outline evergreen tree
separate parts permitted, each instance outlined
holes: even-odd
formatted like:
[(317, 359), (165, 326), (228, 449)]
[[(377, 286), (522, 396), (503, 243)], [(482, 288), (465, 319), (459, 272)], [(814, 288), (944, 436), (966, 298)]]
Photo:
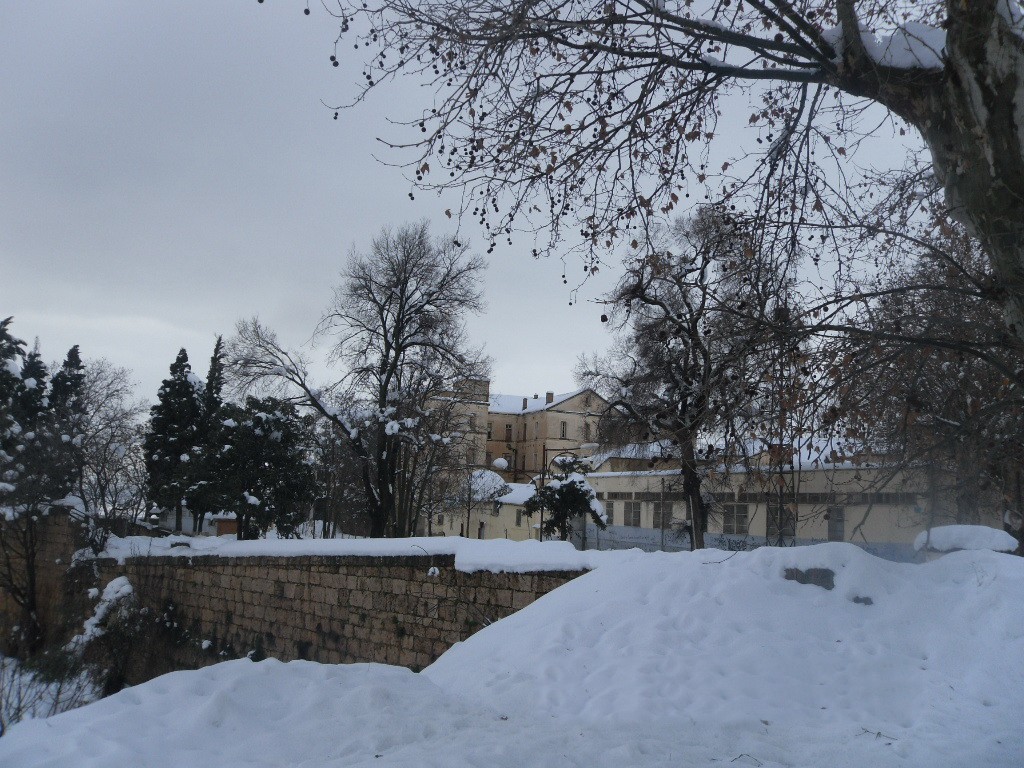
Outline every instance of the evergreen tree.
[(85, 367), (81, 361), (79, 346), (75, 345), (69, 350), (61, 367), (52, 377), (51, 384), (50, 400), (55, 413), (62, 422), (78, 429), (82, 418), (85, 412), (84, 391), (86, 376)]
[(0, 323), (0, 591), (21, 610), (17, 635), (10, 638), (13, 649), (27, 655), (35, 654), (43, 646), (44, 630), (39, 620), (37, 585), (37, 562), (39, 554), (38, 522), (54, 507), (66, 505), (76, 472), (78, 447), (64, 430), (46, 386), (49, 374), (37, 348), (25, 355), (24, 344), (10, 334), (11, 318)]
[(193, 483), (195, 473), (192, 463), (201, 439), (204, 388), (201, 381), (192, 373), (186, 350), (182, 348), (170, 368), (170, 377), (164, 380), (158, 393), (158, 403), (152, 407), (149, 427), (144, 444), (148, 478), (147, 495), (151, 504), (163, 509), (173, 509), (175, 513), (175, 531), (181, 531), (187, 492)]
[(224, 403), (222, 396), (225, 374), (225, 359), (222, 337), (218, 335), (212, 355), (202, 398), (202, 411), (195, 454), (192, 463), (192, 482), (187, 493), (190, 508), (193, 513), (193, 532), (200, 532), (205, 514), (224, 510), (227, 486), (220, 474), (223, 469), (223, 462), (220, 457), (222, 424)]
[(567, 541), (575, 521), (582, 518), (585, 524), (587, 516), (602, 530), (607, 527), (604, 511), (593, 489), (585, 477), (586, 466), (579, 460), (565, 458), (557, 464), (559, 468), (552, 479), (524, 504), (524, 512), (531, 517), (534, 512), (546, 512), (546, 518), (543, 523), (542, 533), (546, 535), (559, 535), (561, 540)]
[(300, 525), (308, 519), (317, 490), (315, 471), (311, 458), (313, 432), (312, 419), (300, 416), (294, 406), (273, 398), (258, 399), (249, 397), (244, 408), (232, 404), (224, 405), (219, 440), (221, 445), (219, 476), (225, 496), (224, 510), (236, 513), (239, 522), (238, 535), (239, 539), (263, 537), (272, 526), (282, 538), (295, 536)]

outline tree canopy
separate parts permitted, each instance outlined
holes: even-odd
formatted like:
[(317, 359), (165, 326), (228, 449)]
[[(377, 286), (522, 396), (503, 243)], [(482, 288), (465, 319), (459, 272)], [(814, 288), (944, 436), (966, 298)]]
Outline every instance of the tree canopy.
[(369, 90), (408, 73), (434, 90), (407, 122), (415, 137), (398, 141), (420, 186), (459, 189), (459, 213), (480, 222), (493, 246), (519, 231), (533, 234), (539, 252), (560, 239), (584, 245), (595, 269), (600, 249), (645, 238), (647, 223), (693, 202), (718, 199), (756, 218), (762, 237), (786, 248), (825, 227), (865, 224), (874, 180), (850, 162), (860, 146), (879, 136), (893, 146), (915, 130), (931, 155), (927, 181), (945, 189), (945, 208), (983, 244), (1009, 324), (1018, 339), (1024, 338), (1024, 157), (1016, 105), (1024, 54), (1024, 20), (1018, 0), (900, 0), (896, 2), (841, 0), (495, 0), (370, 0), (341, 0), (332, 7), (340, 26), (337, 47), (354, 37), (364, 54), (363, 88)]

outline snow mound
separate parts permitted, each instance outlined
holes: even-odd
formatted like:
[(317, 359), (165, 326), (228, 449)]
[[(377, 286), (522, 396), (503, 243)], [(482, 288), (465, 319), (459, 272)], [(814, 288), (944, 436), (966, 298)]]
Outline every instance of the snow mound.
[[(456, 645), (423, 673), (442, 687), (482, 703), (500, 701), (512, 711), (544, 717), (579, 719), (605, 727), (624, 722), (658, 722), (699, 742), (715, 741), (709, 730), (759, 735), (782, 751), (762, 748), (754, 756), (785, 761), (785, 744), (799, 744), (811, 732), (818, 747), (831, 740), (868, 765), (879, 757), (859, 748), (858, 734), (888, 734), (892, 758), (908, 759), (911, 765), (1012, 765), (1009, 755), (1024, 756), (1024, 740), (1015, 714), (1024, 703), (1024, 670), (1012, 660), (1024, 657), (1024, 609), (1018, 597), (1024, 587), (1024, 560), (986, 552), (956, 553), (924, 566), (881, 561), (849, 543), (785, 549), (767, 548), (737, 555), (716, 551), (651, 555), (625, 564), (602, 567), (569, 583), (516, 614)], [(831, 590), (785, 578), (823, 568), (833, 573)], [(818, 764), (838, 765), (831, 756)]]
[(15, 726), (0, 742), (0, 764), (7, 768), (39, 766), (79, 768), (309, 766), (332, 768), (370, 766), (528, 768), (579, 766), (598, 768), (734, 765), (764, 768), (1020, 767), (1024, 746), (1018, 715), (1024, 706), (1024, 615), (1024, 559), (983, 551), (953, 553), (925, 565), (897, 564), (872, 557), (851, 544), (827, 544), (814, 547), (642, 555), (604, 563), (455, 647), (421, 674), (382, 665), (231, 661), (193, 672), (172, 673), (73, 712)]
[(949, 552), (959, 550), (989, 550), (997, 552), (1012, 552), (1016, 550), (1018, 543), (1014, 537), (1005, 531), (982, 525), (946, 525), (923, 531), (916, 536), (914, 543), (914, 550), (919, 551), (925, 548), (938, 552)]

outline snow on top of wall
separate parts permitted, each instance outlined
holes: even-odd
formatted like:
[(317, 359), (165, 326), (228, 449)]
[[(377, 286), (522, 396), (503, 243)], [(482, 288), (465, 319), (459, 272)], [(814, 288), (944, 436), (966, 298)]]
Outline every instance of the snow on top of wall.
[(914, 549), (919, 551), (925, 548), (938, 552), (949, 552), (959, 550), (991, 550), (997, 552), (1012, 552), (1017, 549), (1018, 542), (1012, 535), (1003, 530), (981, 525), (947, 525), (935, 527), (921, 532), (915, 538)]
[[(525, 573), (531, 572), (588, 570), (604, 563), (642, 555), (639, 550), (619, 551), (579, 551), (569, 542), (531, 540), (515, 542), (503, 539), (481, 540), (450, 536), (391, 539), (267, 539), (240, 541), (233, 537), (171, 536), (160, 538), (111, 536), (101, 557), (111, 557), (122, 563), (128, 558), (150, 556), (195, 557), (204, 556), (231, 557), (346, 556), (412, 556), (455, 555), (455, 569), (465, 572), (483, 571)], [(86, 550), (77, 557), (87, 557)]]

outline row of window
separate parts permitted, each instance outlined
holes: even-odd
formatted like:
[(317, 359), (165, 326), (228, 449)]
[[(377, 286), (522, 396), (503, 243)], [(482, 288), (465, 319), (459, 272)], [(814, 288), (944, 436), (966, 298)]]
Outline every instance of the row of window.
[[(769, 540), (776, 537), (794, 538), (796, 533), (796, 515), (786, 506), (770, 504), (767, 511), (766, 534)], [(726, 534), (747, 535), (749, 522), (749, 504), (731, 502), (718, 505), (716, 509), (722, 516), (722, 532)], [(618, 524), (636, 527), (641, 527), (641, 502), (609, 500), (604, 502), (608, 525)], [(828, 541), (845, 541), (845, 510), (843, 506), (834, 505), (827, 507)], [(674, 505), (670, 502), (652, 502), (652, 525), (653, 529), (670, 528), (674, 519)], [(621, 511), (621, 524), (616, 519), (617, 506)]]
[[(626, 526), (641, 527), (641, 503), (637, 501), (625, 501), (621, 502), (607, 501), (603, 503), (608, 525), (620, 524)], [(654, 502), (652, 506), (653, 520), (652, 524), (655, 529), (670, 528), (674, 519), (673, 506), (672, 502)], [(622, 522), (616, 523), (616, 504), (621, 506)]]
[[(591, 426), (590, 422), (584, 421), (580, 431), (580, 437), (583, 442), (589, 442), (591, 439)], [(513, 442), (513, 424), (505, 424), (504, 433), (504, 440), (507, 444)], [(568, 421), (560, 421), (559, 430), (559, 435), (560, 439), (568, 439)], [(493, 440), (493, 422), (487, 422), (487, 440)], [(540, 439), (540, 421), (534, 422), (534, 439)], [(524, 422), (522, 429), (521, 440), (527, 440), (527, 426)]]

